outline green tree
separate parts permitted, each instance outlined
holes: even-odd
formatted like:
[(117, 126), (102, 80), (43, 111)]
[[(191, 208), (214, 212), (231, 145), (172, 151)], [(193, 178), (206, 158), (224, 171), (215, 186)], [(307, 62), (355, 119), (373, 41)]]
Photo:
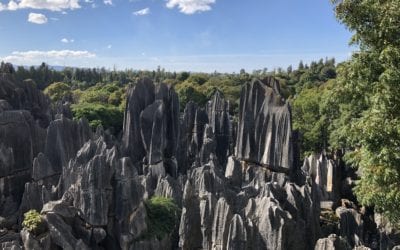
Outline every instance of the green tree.
[(338, 86), (333, 92), (339, 99), (339, 107), (341, 114), (334, 122), (334, 130), (330, 137), (336, 137), (331, 143), (336, 146), (343, 146), (351, 150), (346, 154), (347, 161), (358, 167), (362, 174), (355, 189), (358, 200), (365, 205), (374, 205), (376, 210), (385, 213), (392, 222), (400, 223), (400, 156), (400, 34), (400, 0), (334, 0), (337, 18), (349, 28), (354, 33), (351, 42), (359, 47), (359, 51), (353, 54), (351, 60), (341, 65), (338, 71)]
[(91, 127), (95, 129), (97, 126), (102, 125), (105, 129), (112, 128), (115, 134), (122, 130), (123, 118), (123, 114), (122, 110), (118, 107), (113, 106), (108, 104), (92, 103), (81, 103), (72, 105), (72, 110), (74, 118), (77, 119), (84, 117), (88, 120)]
[(58, 82), (54, 83), (45, 88), (44, 93), (48, 95), (53, 102), (56, 102), (61, 100), (64, 98), (68, 98), (69, 100), (72, 96), (72, 94), (70, 86), (68, 84), (61, 82)]

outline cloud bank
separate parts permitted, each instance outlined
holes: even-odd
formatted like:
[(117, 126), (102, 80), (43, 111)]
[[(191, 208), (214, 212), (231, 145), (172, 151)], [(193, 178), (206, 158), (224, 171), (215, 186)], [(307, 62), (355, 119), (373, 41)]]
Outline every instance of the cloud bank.
[(67, 61), (67, 62), (76, 61), (78, 60), (95, 58), (97, 55), (88, 51), (74, 50), (54, 50), (46, 51), (32, 50), (30, 51), (13, 51), (10, 55), (0, 58), (0, 61), (10, 62), (15, 64), (26, 65), (39, 64), (42, 62), (46, 62), (50, 64), (60, 64)]
[(0, 3), (0, 11), (8, 10), (10, 11), (14, 11), (20, 9), (35, 9), (44, 10), (57, 11), (61, 11), (69, 9), (71, 10), (81, 8), (79, 4), (79, 0), (15, 0), (11, 0), (6, 4)]

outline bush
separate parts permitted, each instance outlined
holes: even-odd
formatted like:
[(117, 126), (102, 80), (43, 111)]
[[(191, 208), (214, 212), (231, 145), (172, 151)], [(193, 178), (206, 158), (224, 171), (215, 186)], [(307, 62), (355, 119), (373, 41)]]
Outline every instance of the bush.
[(24, 214), (24, 221), (22, 222), (22, 226), (31, 233), (35, 234), (36, 236), (43, 228), (43, 222), (40, 214), (35, 210), (30, 210)]
[(148, 226), (148, 231), (146, 236), (145, 234), (145, 238), (151, 238), (155, 237), (160, 240), (173, 231), (178, 222), (180, 215), (181, 210), (176, 204), (173, 199), (158, 196), (154, 196), (145, 203), (148, 218), (147, 222)]

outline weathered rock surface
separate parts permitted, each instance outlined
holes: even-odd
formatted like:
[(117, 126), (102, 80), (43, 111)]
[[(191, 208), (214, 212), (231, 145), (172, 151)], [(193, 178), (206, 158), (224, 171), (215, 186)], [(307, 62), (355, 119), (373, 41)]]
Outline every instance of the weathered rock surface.
[(317, 242), (315, 248), (315, 250), (350, 250), (352, 249), (345, 239), (342, 238), (333, 234), (329, 236), (330, 237), (319, 239)]
[(29, 181), (31, 175), (33, 158), (44, 148), (45, 131), (37, 125), (28, 111), (21, 111), (12, 110), (8, 111), (4, 111), (0, 113), (0, 189), (0, 216), (9, 216), (16, 212), (21, 201), (24, 190), (25, 183)]
[(27, 110), (33, 116), (34, 120), (37, 120), (39, 125), (44, 128), (48, 126), (50, 119), (50, 102), (49, 98), (36, 88), (36, 84), (32, 80), (28, 80), (21, 82), (17, 80), (12, 73), (0, 73), (0, 100), (7, 101), (8, 105), (3, 103), (1, 106), (9, 110), (11, 106), (13, 110)]
[(209, 123), (215, 136), (216, 146), (216, 155), (221, 165), (225, 165), (230, 152), (229, 151), (230, 144), (232, 136), (231, 131), (232, 131), (230, 119), (229, 114), (229, 103), (223, 99), (223, 95), (220, 91), (216, 91), (213, 96), (211, 100), (207, 104), (207, 111)]
[[(320, 201), (334, 201), (340, 198), (341, 177), (335, 164), (324, 156), (307, 158), (301, 170), (295, 163), (295, 137), (291, 129), (290, 105), (281, 97), (278, 82), (271, 78), (262, 81), (255, 80), (243, 86), (238, 123), (233, 123), (229, 113), (229, 104), (217, 90), (204, 109), (189, 101), (181, 118), (179, 114), (179, 99), (173, 88), (164, 84), (155, 84), (149, 79), (140, 80), (128, 93), (122, 138), (115, 137), (100, 127), (93, 134), (86, 120), (72, 121), (69, 108), (61, 103), (48, 116), (48, 99), (26, 82), (14, 84), (12, 78), (2, 77), (0, 83), (0, 121), (0, 246), (5, 249), (159, 249), (289, 249), (347, 249), (351, 246), (362, 247), (370, 233), (363, 224), (369, 215), (360, 213), (355, 207), (344, 207), (337, 210), (340, 221), (340, 237), (333, 235), (320, 240)], [(146, 200), (154, 196), (170, 197), (182, 210), (176, 226), (161, 239), (151, 235), (151, 228)], [(38, 236), (19, 227), (24, 213), (32, 208), (40, 212), (47, 229)], [(393, 235), (381, 228), (380, 246), (394, 246), (394, 242), (383, 239)], [(23, 108), (32, 104), (36, 109)]]
[(333, 160), (328, 159), (324, 154), (318, 155), (313, 154), (304, 160), (302, 170), (308, 174), (313, 180), (316, 184), (318, 188), (318, 192), (319, 198), (321, 202), (325, 202), (329, 201), (333, 202), (337, 202), (338, 198), (340, 195), (341, 177), (339, 167), (335, 164)]
[(270, 82), (265, 83), (258, 80), (254, 80), (243, 87), (240, 100), (239, 121), (237, 132), (236, 148), (235, 155), (240, 159), (265, 166), (275, 171), (289, 173), (293, 167), (293, 152), (291, 122), (291, 114), (289, 105), (281, 96), (276, 86), (278, 85), (276, 81), (271, 79)]
[(131, 158), (134, 163), (142, 160), (146, 154), (143, 142), (142, 141), (140, 118), (141, 113), (145, 108), (153, 103), (155, 99), (155, 87), (151, 80), (147, 79), (143, 79), (135, 85), (135, 87), (129, 90), (127, 100), (127, 104), (124, 117), (123, 134), (122, 143), (125, 155)]
[(78, 150), (82, 147), (85, 142), (91, 138), (91, 131), (88, 123), (86, 119), (82, 119), (77, 122), (63, 117), (60, 118), (51, 122), (47, 130), (47, 136), (45, 150), (44, 152), (52, 167), (54, 172), (61, 174), (62, 168), (68, 164), (69, 160), (73, 158), (77, 154)]

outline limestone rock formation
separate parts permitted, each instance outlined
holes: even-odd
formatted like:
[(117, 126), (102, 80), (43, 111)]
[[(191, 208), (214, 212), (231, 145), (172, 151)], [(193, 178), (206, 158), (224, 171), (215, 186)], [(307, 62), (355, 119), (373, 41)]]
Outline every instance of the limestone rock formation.
[(302, 170), (308, 174), (313, 180), (316, 184), (318, 188), (318, 193), (320, 201), (323, 202), (322, 205), (326, 204), (328, 206), (337, 201), (340, 196), (341, 177), (339, 168), (334, 161), (327, 158), (324, 154), (318, 155), (313, 154), (306, 158), (302, 167)]
[(235, 154), (239, 159), (259, 164), (267, 167), (275, 171), (289, 173), (293, 167), (293, 152), (291, 122), (291, 116), (289, 104), (282, 98), (277, 87), (278, 84), (273, 80), (265, 83), (254, 79), (251, 83), (247, 83), (242, 89), (240, 101), (239, 120), (237, 131), (236, 149)]
[[(114, 137), (100, 126), (93, 134), (86, 120), (72, 121), (67, 105), (60, 104), (50, 113), (47, 98), (29, 82), (16, 82), (9, 73), (0, 77), (0, 246), (4, 249), (168, 249), (278, 249), (347, 249), (351, 246), (359, 247), (372, 246), (371, 231), (366, 230), (370, 215), (355, 206), (337, 208), (340, 225), (337, 230), (341, 237), (334, 235), (320, 239), (320, 201), (330, 201), (332, 210), (340, 196), (340, 173), (336, 165), (325, 156), (307, 158), (301, 170), (295, 163), (295, 136), (291, 129), (291, 117), (289, 103), (281, 97), (278, 82), (272, 78), (245, 84), (242, 91), (238, 123), (234, 123), (229, 111), (229, 104), (217, 90), (205, 108), (189, 101), (181, 117), (179, 113), (179, 99), (173, 88), (164, 84), (154, 84), (150, 79), (141, 79), (128, 93), (122, 137)], [(155, 196), (171, 198), (181, 213), (162, 238), (153, 230), (166, 230), (163, 224), (155, 229), (151, 221), (152, 215), (147, 200)], [(25, 212), (31, 209), (40, 211), (45, 228), (37, 235), (20, 226)], [(389, 242), (383, 238), (393, 235), (381, 228), (380, 246), (394, 246), (396, 242)]]
[(315, 248), (315, 250), (351, 250), (351, 248), (349, 244), (342, 238), (333, 234), (332, 235), (328, 235), (330, 236), (326, 238), (322, 238), (317, 241)]
[(220, 91), (216, 91), (213, 96), (211, 100), (207, 103), (207, 111), (209, 123), (215, 136), (216, 144), (216, 155), (221, 165), (224, 165), (230, 152), (229, 153), (230, 142), (232, 137), (231, 132), (231, 124), (229, 114), (229, 103), (223, 99), (223, 95)]
[(140, 117), (141, 113), (145, 108), (153, 103), (155, 99), (155, 87), (151, 80), (147, 79), (144, 79), (137, 83), (135, 87), (129, 90), (127, 99), (127, 103), (124, 117), (123, 132), (122, 144), (126, 155), (130, 157), (134, 163), (142, 160), (146, 154), (142, 139), (140, 121)]

